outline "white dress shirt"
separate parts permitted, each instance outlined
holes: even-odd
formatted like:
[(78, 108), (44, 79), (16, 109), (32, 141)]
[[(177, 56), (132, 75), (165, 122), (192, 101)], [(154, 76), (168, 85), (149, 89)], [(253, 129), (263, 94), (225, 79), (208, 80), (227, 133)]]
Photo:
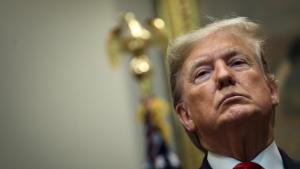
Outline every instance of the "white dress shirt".
[[(274, 140), (270, 145), (255, 157), (252, 161), (262, 166), (263, 168), (268, 169), (284, 169), (283, 164), (283, 162), (281, 156)], [(239, 163), (241, 162), (236, 159), (234, 159), (234, 158), (216, 154), (211, 152), (208, 152), (207, 159), (212, 168), (213, 169), (231, 169)]]

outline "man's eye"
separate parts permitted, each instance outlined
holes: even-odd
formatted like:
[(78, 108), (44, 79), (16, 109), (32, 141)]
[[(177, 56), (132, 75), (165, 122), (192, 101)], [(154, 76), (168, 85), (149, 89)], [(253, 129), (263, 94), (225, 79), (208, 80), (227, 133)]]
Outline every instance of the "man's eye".
[(202, 77), (208, 73), (208, 71), (201, 71), (197, 73), (197, 77)]
[(245, 60), (241, 59), (235, 59), (237, 60), (233, 60), (230, 64), (230, 66), (234, 67), (238, 66), (236, 67), (247, 65), (247, 62)]
[(203, 69), (198, 71), (195, 73), (195, 74), (194, 78), (195, 82), (199, 82), (204, 80), (208, 78), (211, 72), (211, 70), (209, 69)]

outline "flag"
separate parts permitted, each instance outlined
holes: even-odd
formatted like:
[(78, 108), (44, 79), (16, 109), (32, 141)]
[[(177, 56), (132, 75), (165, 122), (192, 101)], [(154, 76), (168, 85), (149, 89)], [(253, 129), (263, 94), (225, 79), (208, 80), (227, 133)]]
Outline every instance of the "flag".
[(179, 169), (181, 168), (179, 159), (178, 158), (174, 151), (171, 150), (170, 143), (170, 134), (169, 125), (167, 121), (167, 116), (169, 111), (168, 104), (163, 100), (152, 96), (145, 99), (140, 107), (140, 114), (142, 115), (142, 119), (144, 127), (145, 138), (146, 146), (146, 157), (144, 167), (144, 169)]

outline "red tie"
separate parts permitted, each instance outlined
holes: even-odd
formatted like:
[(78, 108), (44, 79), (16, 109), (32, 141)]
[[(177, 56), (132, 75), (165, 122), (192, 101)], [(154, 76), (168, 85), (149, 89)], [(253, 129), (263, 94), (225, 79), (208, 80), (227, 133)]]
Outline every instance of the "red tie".
[(232, 169), (263, 169), (263, 167), (258, 164), (257, 164), (253, 162), (242, 162), (238, 164)]

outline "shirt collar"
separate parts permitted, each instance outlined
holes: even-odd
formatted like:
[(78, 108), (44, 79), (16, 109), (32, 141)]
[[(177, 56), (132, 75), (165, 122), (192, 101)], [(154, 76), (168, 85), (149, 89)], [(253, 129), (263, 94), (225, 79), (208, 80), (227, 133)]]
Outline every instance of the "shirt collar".
[[(284, 169), (283, 164), (283, 162), (281, 156), (274, 140), (270, 145), (256, 156), (252, 161), (260, 165), (264, 168), (266, 169), (270, 168), (275, 169)], [(217, 154), (210, 152), (208, 152), (207, 159), (209, 163), (213, 169), (225, 169), (232, 168), (237, 165), (240, 161), (231, 157), (229, 157)]]

